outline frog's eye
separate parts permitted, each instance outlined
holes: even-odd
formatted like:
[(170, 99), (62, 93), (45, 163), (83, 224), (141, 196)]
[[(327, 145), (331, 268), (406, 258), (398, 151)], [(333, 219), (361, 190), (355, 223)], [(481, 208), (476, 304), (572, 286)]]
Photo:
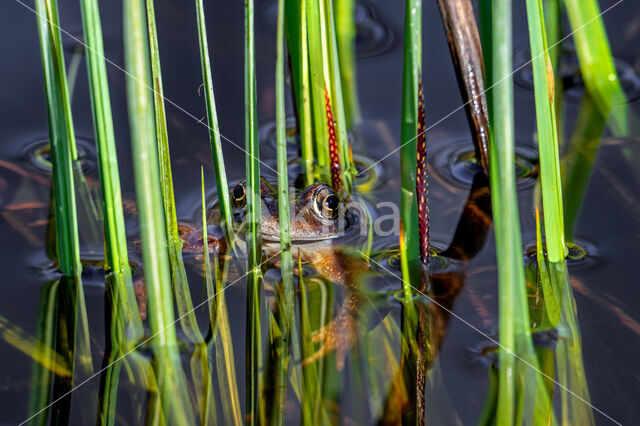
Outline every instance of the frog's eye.
[(241, 183), (236, 184), (231, 193), (232, 202), (235, 208), (243, 208), (246, 204), (246, 187)]
[(328, 219), (332, 219), (338, 217), (338, 210), (340, 202), (339, 198), (330, 188), (326, 187), (319, 190), (316, 194), (314, 205), (316, 212), (321, 216)]

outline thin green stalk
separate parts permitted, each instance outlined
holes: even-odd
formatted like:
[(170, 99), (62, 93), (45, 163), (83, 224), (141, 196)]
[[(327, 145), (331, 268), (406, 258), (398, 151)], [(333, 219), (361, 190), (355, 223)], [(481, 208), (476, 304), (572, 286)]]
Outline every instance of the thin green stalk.
[(285, 8), (284, 0), (278, 1), (277, 52), (275, 80), (276, 90), (276, 122), (277, 144), (278, 188), (278, 202), (280, 230), (281, 269), (282, 283), (281, 289), (284, 293), (284, 297), (280, 297), (279, 322), (281, 333), (277, 350), (278, 356), (275, 378), (274, 401), (270, 421), (272, 425), (284, 424), (284, 419), (289, 359), (289, 354), (293, 323), (295, 316), (292, 255), (291, 251), (289, 189), (286, 132), (285, 97), (284, 66), (284, 18)]
[(121, 343), (125, 345), (122, 349), (128, 349), (130, 345), (124, 341), (134, 342), (141, 336), (143, 331), (137, 304), (132, 286), (131, 273), (128, 257), (117, 156), (104, 51), (101, 24), (97, 0), (81, 0), (82, 17), (86, 44), (87, 71), (89, 79), (93, 117), (103, 205), (105, 246), (105, 263), (110, 271), (113, 280), (108, 280), (111, 296), (115, 306), (122, 304), (121, 309), (113, 310), (124, 317), (118, 319), (123, 332)]
[(403, 68), (401, 140), (401, 229), (399, 243), (404, 296), (402, 315), (402, 348), (401, 353), (402, 377), (407, 389), (408, 402), (401, 411), (403, 424), (418, 424), (424, 421), (424, 393), (420, 391), (419, 381), (423, 378), (422, 351), (418, 344), (418, 336), (425, 330), (421, 330), (418, 312), (414, 303), (414, 289), (423, 288), (420, 260), (418, 201), (417, 187), (418, 183), (418, 141), (421, 125), (419, 104), (422, 100), (421, 95), (422, 41), (422, 0), (407, 0), (405, 4), (405, 28)]
[[(521, 273), (521, 244), (517, 208), (513, 210), (517, 203), (513, 173), (514, 150), (513, 121), (513, 100), (511, 78), (507, 78), (491, 90), (494, 99), (492, 111), (493, 121), (490, 154), (490, 174), (492, 205), (498, 207), (493, 210), (495, 229), (496, 248), (498, 257), (498, 274), (500, 299), (499, 308), (499, 323), (500, 343), (503, 348), (499, 352), (500, 368), (498, 382), (497, 424), (502, 425), (518, 423), (515, 416), (517, 376), (515, 358), (510, 354), (516, 350), (516, 324), (519, 331), (529, 326), (520, 322), (515, 323), (516, 318), (521, 321), (521, 316), (516, 317), (515, 304), (521, 301), (520, 295), (524, 287), (524, 272)], [(499, 81), (511, 72), (511, 0), (498, 0), (492, 3), (492, 21), (496, 30), (493, 36), (493, 72), (492, 81)]]
[[(211, 328), (215, 326), (216, 320), (217, 309), (214, 308), (215, 302), (215, 294), (213, 288), (213, 281), (211, 271), (210, 257), (208, 240), (207, 223), (207, 213), (205, 191), (204, 170), (201, 165), (201, 219), (203, 251), (203, 268), (205, 285), (207, 292), (207, 299), (209, 308)], [(216, 410), (215, 401), (212, 399), (209, 404), (206, 404), (201, 407), (201, 422), (203, 425), (214, 424), (216, 417)], [(229, 417), (225, 418), (226, 424), (231, 424), (232, 419)], [(212, 395), (211, 385), (204, 389)], [(229, 407), (225, 408), (225, 415), (227, 414)], [(208, 346), (207, 351), (205, 357), (210, 353)], [(210, 358), (206, 360), (210, 363), (212, 360)], [(205, 396), (204, 401), (210, 401)], [(202, 381), (207, 380), (203, 376)], [(223, 403), (227, 402), (225, 399)]]
[(79, 276), (82, 270), (80, 262), (75, 190), (72, 160), (77, 157), (68, 90), (62, 45), (58, 22), (57, 2), (52, 0), (37, 0), (35, 4), (37, 16), (47, 103), (51, 153), (53, 168), (53, 181), (58, 260), (60, 270), (67, 276)]
[(301, 142), (301, 159), (304, 166), (304, 178), (305, 186), (312, 184), (314, 180), (314, 155), (313, 124), (311, 112), (311, 101), (308, 42), (307, 33), (307, 0), (285, 0), (285, 24), (289, 55), (291, 59), (292, 77), (297, 108), (298, 126)]
[(259, 423), (259, 397), (261, 393), (261, 375), (260, 371), (262, 367), (260, 306), (261, 302), (262, 274), (260, 267), (262, 255), (260, 226), (261, 212), (261, 197), (259, 151), (257, 124), (257, 102), (254, 33), (254, 0), (245, 0), (245, 123), (246, 155), (246, 213), (247, 226), (246, 237), (248, 260), (247, 309), (247, 324), (246, 343), (247, 349), (246, 388), (247, 396), (246, 400), (247, 422), (252, 425)]
[(492, 208), (494, 217), (499, 289), (499, 331), (500, 339), (497, 407), (496, 420), (497, 425), (528, 424), (549, 416), (550, 402), (537, 368), (538, 363), (532, 346), (524, 271), (522, 260), (522, 249), (515, 182), (513, 171), (514, 157), (514, 122), (513, 105), (511, 0), (496, 0), (492, 6), (492, 19), (495, 31), (492, 36), (493, 50), (493, 73), (490, 77), (490, 83), (499, 82), (492, 90), (493, 98), (491, 114), (493, 122), (490, 152), (490, 176)]
[(231, 218), (232, 212), (222, 149), (213, 87), (213, 83), (206, 28), (203, 0), (196, 0), (196, 7), (200, 53), (203, 81), (205, 92), (205, 98), (211, 150), (216, 178), (216, 184), (221, 216), (221, 223), (230, 247), (234, 244), (234, 239), (233, 222)]
[(360, 120), (360, 110), (358, 101), (357, 88), (355, 56), (355, 42), (356, 38), (355, 15), (355, 0), (335, 0), (335, 24), (338, 52), (340, 67), (340, 75), (343, 92), (343, 98), (345, 106), (346, 122), (347, 128), (351, 127)]
[(155, 113), (155, 122), (162, 194), (165, 227), (170, 265), (171, 277), (182, 328), (190, 339), (201, 344), (204, 340), (199, 330), (195, 316), (184, 264), (182, 257), (182, 249), (183, 243), (179, 236), (172, 177), (166, 118), (157, 34), (156, 30), (153, 0), (146, 0), (146, 5), (153, 88), (153, 97)]
[(163, 205), (172, 283), (181, 326), (186, 335), (195, 345), (191, 361), (192, 376), (194, 380), (196, 398), (203, 424), (208, 411), (208, 407), (214, 405), (206, 345), (197, 323), (182, 255), (183, 242), (179, 236), (172, 177), (165, 108), (164, 104), (163, 87), (153, 0), (146, 0), (147, 19), (154, 97), (155, 119)]
[(603, 117), (610, 118), (609, 124), (615, 136), (624, 136), (628, 134), (628, 102), (617, 72), (598, 3), (596, 0), (564, 0), (564, 4), (568, 13), (583, 80), (586, 87)]
[(306, 19), (308, 35), (308, 46), (311, 101), (312, 105), (315, 153), (318, 168), (317, 175), (321, 181), (330, 182), (330, 164), (328, 140), (329, 136), (327, 125), (325, 97), (326, 81), (329, 74), (328, 63), (323, 59), (328, 57), (326, 44), (323, 40), (323, 15), (320, 8), (324, 0), (306, 0)]
[[(90, 349), (87, 315), (81, 278), (82, 267), (80, 262), (79, 247), (78, 218), (76, 208), (76, 191), (82, 189), (82, 181), (77, 186), (74, 178), (78, 169), (77, 154), (60, 31), (57, 4), (56, 0), (39, 0), (35, 3), (47, 102), (51, 155), (53, 167), (53, 185), (58, 265), (63, 275), (59, 293), (60, 319), (58, 323), (57, 350), (64, 353), (71, 367), (72, 375), (67, 379), (56, 376), (53, 386), (53, 399), (66, 393), (73, 384), (74, 379), (82, 380), (94, 373)], [(52, 416), (60, 416), (61, 421), (69, 417), (70, 398), (66, 398), (64, 402), (54, 407)], [(92, 392), (77, 397), (85, 404), (91, 407), (96, 407), (95, 396)], [(88, 422), (92, 412), (88, 410), (83, 413), (83, 420)]]
[[(402, 116), (401, 129), (401, 167), (402, 171), (401, 180), (401, 220), (403, 233), (401, 237), (404, 250), (400, 255), (407, 263), (407, 273), (403, 275), (405, 286), (412, 285), (418, 288), (420, 282), (419, 273), (418, 212), (416, 191), (417, 151), (418, 118), (419, 85), (422, 64), (421, 21), (422, 0), (407, 0), (405, 6), (405, 32), (403, 74)], [(407, 296), (411, 293), (411, 288), (404, 289)]]
[(149, 51), (146, 28), (144, 3), (140, 0), (126, 0), (124, 4), (124, 30), (125, 62), (127, 73), (127, 97), (130, 121), (132, 150), (142, 246), (145, 271), (145, 283), (148, 301), (148, 313), (152, 336), (151, 345), (155, 361), (154, 365), (165, 420), (171, 424), (184, 425), (194, 424), (194, 418), (188, 398), (185, 378), (180, 362), (174, 325), (173, 301), (171, 295), (169, 262), (166, 249), (167, 245), (163, 203), (161, 195), (159, 162), (155, 131), (153, 101), (149, 90), (152, 86), (150, 78)]
[[(562, 37), (563, 15), (561, 0), (543, 0), (543, 9), (547, 43), (550, 47), (548, 51), (552, 69), (558, 71), (561, 58), (564, 53), (563, 47), (560, 41)], [(564, 95), (563, 86), (563, 79), (559, 73), (555, 71), (554, 93), (553, 97), (557, 124), (557, 131), (559, 143), (563, 144), (563, 99)]]
[[(101, 186), (104, 223), (105, 253), (105, 269), (109, 270), (106, 281), (110, 294), (111, 305), (110, 342), (110, 353), (104, 362), (110, 362), (133, 347), (143, 333), (142, 324), (132, 284), (122, 206), (117, 156), (103, 44), (101, 25), (97, 0), (81, 0), (81, 6), (86, 46), (87, 68), (89, 81)], [(102, 387), (100, 392), (101, 402), (98, 420), (100, 424), (115, 424), (116, 407), (120, 368), (119, 364), (112, 367), (101, 382)]]
[(541, 0), (527, 0), (527, 14), (529, 25), (529, 34), (532, 60), (539, 150), (540, 155), (541, 182), (547, 254), (549, 260), (552, 264), (564, 262), (565, 253), (561, 182), (560, 177), (558, 137), (554, 100), (554, 75), (550, 57), (548, 51), (545, 26)]
[(335, 115), (335, 122), (337, 141), (340, 154), (340, 160), (339, 164), (341, 171), (341, 179), (345, 188), (344, 195), (348, 196), (351, 192), (353, 176), (355, 175), (355, 166), (353, 165), (351, 151), (350, 143), (347, 132), (349, 125), (346, 116), (345, 108), (350, 106), (345, 106), (345, 98), (343, 94), (343, 88), (341, 77), (342, 69), (352, 64), (341, 66), (339, 61), (338, 44), (336, 32), (336, 26), (334, 17), (333, 0), (325, 0), (324, 10), (326, 15), (327, 35), (329, 50), (330, 71), (331, 101), (332, 109)]

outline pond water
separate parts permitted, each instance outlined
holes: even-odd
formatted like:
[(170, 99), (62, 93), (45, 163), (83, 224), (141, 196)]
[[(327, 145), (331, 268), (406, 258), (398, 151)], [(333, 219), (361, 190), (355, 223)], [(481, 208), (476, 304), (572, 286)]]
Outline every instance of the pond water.
[[(585, 369), (592, 405), (624, 425), (640, 420), (640, 369), (640, 296), (634, 266), (640, 254), (640, 128), (634, 120), (630, 137), (614, 138), (610, 132), (575, 134), (583, 92), (570, 38), (564, 43), (563, 78), (567, 84), (564, 100), (563, 155), (576, 154), (568, 147), (572, 134), (576, 143), (599, 140), (599, 147), (574, 229), (577, 254), (568, 263), (580, 327)], [(35, 14), (16, 0), (1, 3), (0, 50), (4, 59), (0, 72), (0, 266), (0, 316), (30, 335), (36, 335), (39, 307), (51, 280), (59, 278), (46, 250), (51, 170), (46, 151), (48, 128)], [(386, 156), (399, 146), (402, 61), (403, 1), (358, 1), (357, 78), (362, 120), (352, 132), (353, 152), (363, 169), (385, 158), (366, 174), (373, 179), (372, 189), (361, 195), (376, 217), (392, 212), (376, 205), (383, 201), (400, 202), (399, 152)], [(494, 357), (493, 344), (486, 336), (497, 337), (498, 325), (496, 259), (491, 230), (479, 251), (463, 268), (453, 262), (439, 267), (455, 269), (464, 284), (457, 298), (434, 369), (433, 398), (427, 398), (427, 417), (432, 424), (476, 424), (484, 407), (489, 380), (488, 367)], [(476, 169), (468, 160), (473, 149), (462, 102), (436, 2), (425, 2), (423, 13), (423, 78), (428, 126), (448, 116), (427, 132), (429, 154), (431, 231), (434, 246), (442, 250), (450, 245)], [(214, 180), (207, 129), (200, 120), (206, 115), (200, 92), (201, 73), (193, 4), (173, 1), (157, 4), (156, 14), (167, 107), (167, 114), (178, 215), (181, 221), (198, 224), (200, 201), (200, 165), (204, 166), (209, 202), (215, 201)], [(243, 4), (238, 1), (206, 5), (217, 105), (229, 182), (244, 178), (243, 93)], [(113, 64), (108, 67), (123, 194), (128, 215), (127, 234), (136, 240), (135, 196), (126, 105), (120, 2), (101, 2), (106, 56)], [(524, 67), (515, 74), (515, 96), (518, 190), (524, 259), (535, 242), (534, 190), (538, 177), (534, 103), (530, 68)], [(275, 1), (256, 0), (256, 50), (261, 153), (263, 162), (275, 169), (274, 116)], [(640, 115), (640, 8), (630, 0), (619, 4), (603, 17), (633, 114)], [(29, 418), (29, 400), (33, 360), (5, 340), (0, 340), (0, 424), (17, 424)], [(73, 96), (74, 123), (85, 175), (90, 184), (98, 182), (90, 105), (84, 59), (73, 36), (64, 35), (68, 70), (75, 59), (80, 61)], [(98, 265), (102, 257), (102, 244), (83, 244), (84, 284), (94, 366), (98, 371), (106, 348), (104, 278)], [(244, 405), (246, 281), (242, 280), (226, 290), (235, 354), (240, 399)], [(335, 392), (340, 422), (375, 423), (381, 412), (371, 394), (366, 415), (360, 412), (362, 387), (348, 367), (343, 373), (342, 390)], [(529, 56), (525, 3), (514, 2), (514, 68), (524, 63)], [(379, 306), (375, 315), (399, 317), (400, 305), (391, 293), (402, 288), (399, 280), (387, 272), (370, 283), (372, 288), (389, 295)], [(135, 423), (136, 405), (146, 402), (144, 389), (126, 386), (118, 403), (121, 424)], [(59, 1), (62, 28), (75, 37), (82, 37), (80, 13), (76, 2)], [(198, 259), (186, 256), (195, 306), (203, 301)], [(82, 405), (82, 398), (71, 398), (71, 424), (95, 420), (95, 410)], [(397, 234), (373, 238), (373, 251), (397, 248)], [(300, 410), (290, 388), (286, 422), (299, 423)], [(95, 377), (77, 390), (85, 396), (98, 393), (101, 378)], [(208, 312), (196, 311), (202, 330), (207, 330)], [(131, 262), (140, 267), (141, 256), (132, 243)], [(594, 413), (597, 425), (611, 423), (605, 416)], [(263, 166), (263, 176), (274, 179), (274, 172)], [(600, 1), (603, 10), (614, 2)], [(288, 114), (293, 115), (293, 103), (289, 101)], [(400, 270), (391, 262), (393, 274)]]

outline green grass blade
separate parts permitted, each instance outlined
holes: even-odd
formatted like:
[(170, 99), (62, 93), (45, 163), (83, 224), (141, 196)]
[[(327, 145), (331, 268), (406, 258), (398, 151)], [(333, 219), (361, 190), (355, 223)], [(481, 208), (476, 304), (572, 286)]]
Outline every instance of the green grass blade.
[(112, 280), (108, 280), (112, 300), (118, 317), (124, 332), (121, 343), (127, 338), (135, 342), (142, 334), (142, 325), (135, 296), (132, 288), (131, 273), (128, 257), (116, 146), (112, 116), (100, 18), (97, 0), (81, 0), (81, 6), (86, 46), (87, 69), (90, 88), (96, 145), (98, 156), (104, 223), (105, 253), (105, 263), (111, 271)]
[(522, 248), (514, 172), (514, 127), (512, 61), (512, 24), (510, 0), (496, 0), (492, 5), (492, 19), (494, 31), (492, 35), (493, 51), (493, 64), (489, 87), (498, 82), (492, 89), (492, 133), (490, 151), (490, 177), (492, 208), (494, 217), (499, 289), (499, 327), (500, 343), (496, 423), (502, 425), (534, 423), (537, 419), (550, 417), (550, 401), (537, 367), (538, 362), (534, 352), (531, 337), (524, 269), (522, 261)]
[(195, 345), (191, 361), (191, 367), (195, 388), (195, 398), (200, 409), (201, 421), (203, 423), (208, 414), (208, 408), (214, 404), (211, 391), (212, 387), (207, 356), (206, 344), (197, 324), (184, 263), (182, 256), (182, 250), (183, 242), (179, 236), (172, 177), (165, 108), (164, 102), (162, 76), (156, 27), (153, 0), (146, 0), (147, 19), (149, 40), (154, 99), (156, 132), (159, 160), (163, 206), (171, 275), (175, 299), (178, 311), (181, 326), (186, 335)]
[(548, 51), (545, 26), (541, 0), (526, 0), (533, 73), (539, 150), (540, 155), (541, 182), (547, 254), (550, 263), (563, 263), (565, 255), (563, 215), (559, 160), (558, 135), (554, 101), (554, 75), (550, 57)]
[(344, 101), (347, 127), (351, 127), (360, 120), (360, 110), (358, 101), (357, 88), (355, 54), (356, 27), (355, 24), (355, 0), (335, 0), (335, 24), (338, 53), (340, 65), (340, 75)]
[(257, 101), (254, 36), (254, 0), (245, 0), (245, 128), (246, 150), (246, 185), (247, 197), (246, 206), (247, 212), (246, 216), (247, 226), (246, 237), (248, 260), (247, 307), (247, 322), (246, 345), (247, 349), (246, 390), (247, 396), (246, 400), (247, 420), (248, 424), (256, 424), (263, 416), (257, 410), (265, 408), (258, 405), (261, 393), (261, 371), (262, 366), (260, 309), (262, 288), (262, 273), (260, 269), (262, 255), (260, 225), (261, 215), (261, 197), (260, 172), (257, 112)]
[(624, 136), (628, 134), (628, 102), (617, 72), (606, 33), (600, 9), (596, 0), (564, 0), (564, 4), (568, 13), (584, 83), (603, 117), (610, 118), (609, 125), (616, 136)]
[(277, 340), (277, 357), (276, 364), (274, 397), (270, 419), (270, 423), (274, 425), (283, 424), (284, 420), (291, 336), (294, 326), (295, 310), (295, 302), (293, 282), (293, 270), (290, 229), (290, 206), (286, 130), (284, 64), (284, 0), (278, 1), (277, 52), (275, 80), (276, 90), (276, 126), (277, 148), (278, 188), (278, 203), (280, 230), (281, 269), (282, 287), (278, 286), (278, 292), (285, 293), (278, 298), (280, 307), (279, 312), (279, 327), (282, 335)]
[[(514, 150), (513, 121), (513, 100), (511, 78), (508, 77), (492, 90), (493, 96), (492, 114), (493, 120), (490, 154), (490, 174), (492, 205), (497, 206), (493, 213), (494, 217), (500, 301), (499, 308), (499, 323), (500, 343), (505, 348), (499, 351), (500, 368), (498, 381), (497, 424), (502, 425), (512, 424), (517, 421), (515, 416), (516, 396), (516, 361), (510, 352), (516, 352), (516, 330), (521, 331), (527, 328), (529, 324), (523, 324), (521, 316), (516, 317), (515, 305), (522, 302), (524, 285), (524, 272), (521, 266), (521, 247), (519, 223), (515, 207), (517, 203), (513, 173)], [(496, 30), (493, 34), (493, 70), (492, 81), (498, 81), (511, 74), (511, 0), (499, 0), (492, 3), (492, 22)]]
[(306, 187), (314, 182), (314, 152), (313, 125), (311, 107), (311, 98), (307, 28), (307, 0), (285, 0), (285, 19), (287, 40), (292, 69), (292, 78), (296, 100), (298, 116), (298, 126), (301, 142), (301, 155), (304, 168), (304, 180)]
[(150, 91), (151, 87), (148, 42), (146, 28), (144, 3), (140, 0), (126, 0), (124, 4), (124, 30), (125, 62), (127, 73), (127, 97), (130, 121), (132, 152), (140, 226), (150, 326), (154, 336), (151, 342), (155, 362), (154, 366), (159, 384), (159, 392), (166, 421), (172, 424), (189, 425), (195, 422), (186, 391), (185, 377), (180, 362), (174, 325), (174, 315), (170, 284), (170, 276), (162, 196), (160, 185), (159, 160), (155, 134), (153, 100)]
[[(347, 196), (351, 193), (353, 177), (355, 176), (355, 167), (352, 162), (352, 157), (350, 143), (347, 132), (348, 128), (348, 122), (346, 116), (345, 108), (350, 106), (345, 106), (341, 76), (344, 66), (340, 66), (336, 29), (333, 6), (333, 0), (325, 0), (324, 11), (326, 16), (325, 23), (327, 27), (327, 40), (329, 53), (330, 69), (330, 75), (329, 84), (331, 88), (331, 104), (335, 119), (335, 131), (337, 138), (337, 143), (339, 150), (339, 163), (342, 185), (344, 185), (344, 195)], [(340, 191), (343, 188), (333, 188)]]
[[(417, 150), (419, 86), (422, 65), (421, 20), (422, 0), (407, 0), (405, 6), (405, 32), (402, 93), (401, 152), (401, 184), (402, 188), (401, 197), (401, 220), (403, 233), (401, 237), (404, 250), (400, 256), (406, 261), (408, 275), (404, 274), (405, 287), (409, 284), (419, 288), (420, 279), (419, 274), (418, 214), (416, 190)], [(405, 295), (411, 294), (410, 288), (405, 289)]]
[(324, 17), (320, 7), (324, 0), (306, 0), (306, 17), (308, 37), (309, 71), (310, 76), (309, 80), (312, 106), (312, 115), (314, 134), (314, 151), (317, 162), (317, 176), (321, 181), (330, 182), (330, 163), (328, 142), (329, 138), (326, 117), (325, 90), (326, 78), (329, 74), (328, 61), (324, 60), (328, 57), (326, 44), (323, 40), (324, 25), (322, 21)]
[(55, 217), (57, 236), (57, 249), (59, 268), (67, 276), (79, 275), (81, 271), (75, 190), (73, 170), (73, 161), (77, 156), (66, 77), (63, 51), (58, 22), (57, 2), (50, 0), (36, 0), (36, 10), (46, 93), (53, 174)]
[(182, 254), (183, 243), (179, 236), (172, 177), (166, 118), (158, 43), (157, 38), (153, 0), (146, 0), (146, 6), (153, 87), (155, 114), (155, 122), (163, 205), (164, 209), (164, 219), (172, 282), (181, 325), (184, 331), (192, 341), (202, 344), (204, 340), (199, 330), (195, 316)]
[(232, 213), (222, 149), (213, 87), (213, 82), (207, 37), (203, 1), (201, 0), (196, 0), (196, 7), (200, 53), (203, 81), (205, 92), (205, 98), (210, 142), (216, 180), (216, 184), (223, 229), (227, 238), (230, 247), (234, 241), (233, 223), (231, 217)]
[[(418, 302), (414, 303), (414, 289), (426, 289), (427, 270), (421, 268), (420, 241), (423, 237), (420, 233), (418, 209), (418, 197), (424, 197), (422, 205), (426, 207), (426, 194), (418, 194), (419, 180), (419, 169), (424, 166), (424, 158), (418, 163), (417, 156), (421, 156), (418, 147), (425, 148), (422, 144), (427, 141), (420, 134), (424, 127), (424, 114), (421, 89), (422, 47), (422, 0), (407, 0), (405, 4), (405, 30), (403, 62), (401, 139), (401, 224), (399, 242), (404, 298), (403, 302), (401, 355), (402, 377), (407, 389), (408, 402), (401, 410), (402, 424), (420, 424), (425, 420), (424, 399), (425, 355), (424, 347), (418, 345), (418, 336), (428, 332), (423, 326), (418, 313)], [(420, 342), (427, 342), (429, 338), (424, 338)], [(420, 180), (424, 177), (420, 170)]]
[[(57, 325), (65, 331), (64, 335), (59, 331), (57, 337), (57, 350), (67, 356), (72, 372), (70, 380), (58, 378), (54, 380), (53, 393), (54, 399), (64, 394), (73, 383), (74, 379), (82, 380), (94, 373), (90, 349), (87, 317), (81, 275), (82, 269), (79, 252), (78, 216), (76, 209), (76, 190), (82, 189), (76, 185), (74, 177), (78, 165), (73, 124), (59, 23), (57, 4), (56, 0), (39, 0), (35, 3), (46, 93), (49, 127), (51, 156), (53, 167), (53, 185), (57, 246), (58, 266), (64, 276), (61, 281), (60, 302), (61, 319)], [(52, 416), (60, 415), (62, 420), (69, 415), (70, 400), (66, 399), (65, 403), (55, 407)], [(96, 407), (95, 395), (90, 393), (78, 396), (81, 402), (91, 407)], [(83, 419), (87, 421), (92, 411), (87, 410)]]

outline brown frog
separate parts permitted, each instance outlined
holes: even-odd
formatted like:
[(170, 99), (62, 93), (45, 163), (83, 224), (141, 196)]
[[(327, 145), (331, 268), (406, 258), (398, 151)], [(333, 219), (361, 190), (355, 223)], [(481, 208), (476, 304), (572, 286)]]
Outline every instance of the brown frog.
[[(314, 333), (313, 338), (314, 342), (324, 342), (321, 348), (312, 356), (303, 362), (307, 363), (312, 362), (333, 350), (337, 350), (337, 359), (338, 368), (343, 368), (345, 355), (356, 338), (358, 326), (359, 293), (357, 288), (358, 276), (369, 268), (366, 262), (356, 261), (350, 256), (343, 255), (343, 248), (348, 240), (351, 247), (358, 238), (367, 237), (368, 225), (362, 204), (355, 202), (344, 203), (329, 184), (316, 183), (297, 193), (291, 203), (290, 219), (290, 230), (293, 259), (300, 258), (314, 268), (323, 277), (332, 282), (345, 286), (347, 294), (342, 305), (335, 318), (327, 325)], [(277, 190), (266, 179), (261, 178), (261, 228), (262, 245), (265, 256), (279, 259), (280, 245), (280, 227)], [(246, 187), (244, 182), (238, 182), (230, 192), (234, 223), (238, 236), (242, 238), (246, 215)], [(238, 244), (243, 247), (244, 243), (241, 239)]]

